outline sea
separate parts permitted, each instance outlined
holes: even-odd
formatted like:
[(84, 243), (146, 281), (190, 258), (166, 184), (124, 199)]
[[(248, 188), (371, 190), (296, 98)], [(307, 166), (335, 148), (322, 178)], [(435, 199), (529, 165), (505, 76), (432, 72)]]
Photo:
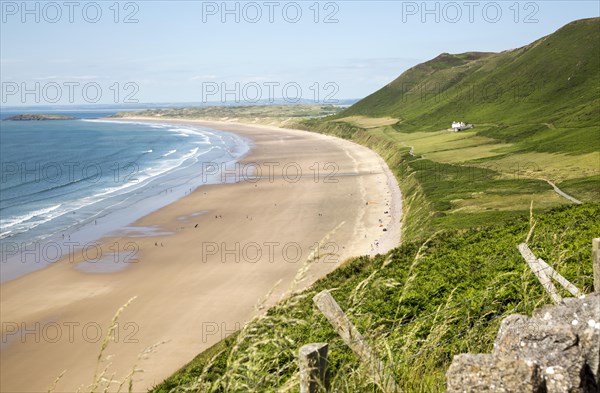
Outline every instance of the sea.
[[(142, 217), (181, 198), (203, 185), (223, 182), (215, 168), (231, 166), (250, 151), (250, 141), (234, 134), (198, 126), (140, 123), (103, 119), (119, 111), (118, 107), (94, 110), (82, 109), (46, 111), (41, 113), (74, 116), (75, 120), (15, 121), (3, 120), (8, 117), (28, 111), (2, 110), (0, 117), (0, 282), (5, 282), (48, 266), (77, 249), (83, 249), (102, 237), (126, 230), (130, 224)], [(157, 228), (146, 228), (150, 233)]]

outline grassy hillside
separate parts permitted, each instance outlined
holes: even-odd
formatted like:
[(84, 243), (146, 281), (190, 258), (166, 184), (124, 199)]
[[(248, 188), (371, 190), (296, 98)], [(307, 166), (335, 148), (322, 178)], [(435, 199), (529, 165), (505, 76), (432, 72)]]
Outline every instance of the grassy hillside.
[[(331, 328), (328, 322), (312, 304), (312, 297), (323, 289), (328, 289), (371, 344), (405, 392), (441, 392), (445, 389), (444, 374), (454, 354), (465, 352), (489, 352), (502, 318), (513, 313), (530, 314), (534, 308), (551, 301), (516, 249), (516, 245), (524, 241), (530, 230), (530, 216), (525, 215), (514, 218), (507, 225), (493, 225), (461, 231), (442, 231), (423, 242), (407, 242), (388, 254), (374, 258), (357, 258), (316, 283), (309, 289), (293, 296), (250, 323), (240, 332), (214, 346), (155, 389), (156, 393), (194, 391), (204, 392), (281, 391), (298, 391), (297, 351), (302, 345), (313, 342), (326, 342), (330, 344), (329, 359), (334, 391), (346, 392), (377, 391), (356, 357)], [(559, 208), (534, 217), (536, 225), (529, 244), (535, 254), (547, 261), (569, 280), (586, 293), (592, 291), (591, 239), (600, 233), (600, 204)]]
[[(596, 151), (598, 146), (579, 144), (561, 144), (557, 147), (551, 143), (562, 134), (556, 130), (563, 129), (582, 137), (587, 134), (580, 128), (597, 127), (600, 122), (600, 19), (596, 18), (573, 22), (554, 33), (522, 48), (498, 53), (468, 53), (456, 55), (443, 54), (432, 60), (414, 67), (386, 86), (339, 114), (338, 118), (356, 115), (375, 117), (387, 116), (398, 119), (396, 130), (402, 131), (437, 130), (449, 127), (451, 121), (461, 119), (477, 125), (496, 125), (480, 133), (505, 142), (533, 142), (522, 146), (538, 151), (568, 151), (579, 153)], [(522, 127), (518, 130), (512, 130), (507, 126), (551, 124), (555, 127)]]
[[(498, 53), (443, 54), (430, 61), (411, 68), (391, 83), (347, 109), (331, 117), (302, 121), (297, 127), (332, 134), (364, 144), (379, 152), (398, 176), (405, 198), (405, 236), (409, 239), (423, 238), (440, 228), (467, 228), (493, 220), (509, 218), (527, 209), (532, 199), (540, 210), (573, 202), (554, 191), (548, 180), (579, 201), (600, 202), (600, 18), (573, 22), (554, 33), (522, 48)], [(452, 121), (464, 121), (476, 125), (473, 129), (455, 133), (447, 131)]]
[[(374, 348), (404, 392), (441, 392), (445, 390), (444, 375), (454, 354), (465, 352), (489, 352), (502, 317), (515, 313), (528, 314), (550, 300), (515, 248), (529, 236), (529, 247), (586, 294), (592, 291), (591, 239), (600, 235), (600, 153), (600, 56), (600, 18), (574, 22), (526, 47), (500, 53), (443, 54), (406, 72), (384, 88), (334, 116), (301, 121), (291, 126), (348, 138), (380, 153), (399, 180), (404, 200), (403, 245), (383, 256), (355, 258), (302, 292), (294, 294), (204, 353), (156, 388), (153, 392), (273, 392), (298, 391), (297, 350), (306, 343), (328, 342), (333, 392), (381, 391), (312, 303), (312, 297), (323, 289), (328, 289)], [(474, 129), (456, 133), (446, 130), (455, 119), (476, 124)], [(577, 205), (554, 190), (549, 181), (584, 204)]]

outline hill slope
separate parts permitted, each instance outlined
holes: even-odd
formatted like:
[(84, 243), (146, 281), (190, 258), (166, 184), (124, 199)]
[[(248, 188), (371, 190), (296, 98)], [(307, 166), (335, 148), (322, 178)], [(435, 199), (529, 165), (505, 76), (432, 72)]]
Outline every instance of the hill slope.
[[(354, 140), (379, 152), (398, 177), (404, 194), (403, 244), (398, 248), (376, 258), (360, 257), (349, 262), (301, 293), (296, 293), (204, 353), (153, 390), (157, 392), (298, 391), (297, 348), (309, 342), (329, 342), (333, 392), (383, 391), (372, 383), (369, 374), (313, 305), (312, 296), (327, 288), (373, 347), (404, 392), (436, 392), (445, 390), (445, 373), (454, 353), (490, 351), (500, 320), (510, 313), (528, 313), (550, 300), (514, 246), (526, 240), (536, 255), (545, 260), (585, 293), (592, 291), (590, 240), (600, 232), (600, 205), (598, 191), (598, 91), (600, 19), (577, 21), (526, 47), (498, 54), (488, 53), (445, 54), (408, 71), (391, 84), (335, 116), (300, 122), (297, 126)], [(421, 100), (417, 86), (406, 98), (401, 88), (404, 84), (438, 83), (449, 90), (460, 91), (476, 81), (483, 84), (494, 82), (502, 86), (524, 82), (549, 82), (516, 100), (464, 101), (441, 97), (436, 101)], [(445, 130), (454, 119), (476, 123), (476, 129), (454, 134)], [(553, 190), (546, 178), (587, 203), (577, 206)], [(523, 98), (543, 100), (520, 105)], [(529, 212), (530, 205), (546, 212)]]
[(551, 35), (540, 39), (525, 47), (500, 53), (468, 53), (457, 55), (443, 54), (430, 61), (411, 68), (391, 83), (339, 114), (338, 118), (355, 115), (378, 117), (388, 116), (399, 119), (399, 129), (404, 130), (448, 128), (451, 121), (461, 119), (477, 124), (519, 125), (524, 124), (552, 124), (555, 128), (537, 127), (524, 134), (519, 127), (514, 132), (497, 130), (482, 133), (504, 141), (537, 140), (531, 147), (538, 151), (569, 151), (581, 153), (595, 151), (597, 144), (561, 144), (559, 150), (551, 143), (565, 138), (555, 129), (566, 129), (574, 137), (584, 137), (588, 127), (597, 127), (600, 121), (600, 18), (593, 18), (570, 23)]
[[(366, 145), (380, 153), (397, 176), (405, 197), (404, 236), (409, 239), (424, 238), (439, 229), (464, 228), (509, 218), (528, 209), (531, 202), (540, 210), (578, 201), (600, 202), (600, 17), (572, 22), (550, 35), (521, 48), (497, 53), (472, 52), (456, 55), (444, 54), (410, 69), (388, 85), (345, 110), (328, 118), (303, 121), (297, 127), (347, 138)], [(475, 124), (475, 128), (460, 132), (447, 132), (452, 121), (463, 121)]]

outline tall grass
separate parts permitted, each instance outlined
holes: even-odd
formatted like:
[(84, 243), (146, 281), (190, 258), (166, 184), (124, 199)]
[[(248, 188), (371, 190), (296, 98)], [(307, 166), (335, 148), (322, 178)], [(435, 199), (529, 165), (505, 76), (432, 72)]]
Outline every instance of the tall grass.
[(297, 351), (302, 345), (313, 342), (328, 342), (332, 392), (380, 392), (385, 390), (373, 381), (372, 369), (362, 364), (313, 305), (312, 297), (323, 289), (329, 290), (384, 364), (385, 371), (394, 377), (403, 392), (442, 392), (445, 388), (445, 372), (455, 354), (466, 352), (490, 352), (502, 318), (514, 313), (527, 314), (551, 301), (515, 247), (529, 236), (529, 245), (536, 254), (545, 260), (585, 293), (592, 290), (591, 253), (590, 240), (600, 233), (600, 224), (595, 219), (600, 213), (600, 204), (559, 208), (536, 216), (525, 214), (507, 225), (492, 225), (472, 230), (438, 232), (424, 242), (407, 243), (385, 255), (357, 258), (332, 273), (305, 291), (290, 293), (289, 297), (249, 323), (238, 333), (209, 350), (210, 356), (201, 355), (189, 366), (156, 388), (154, 392), (261, 392), (298, 391)]

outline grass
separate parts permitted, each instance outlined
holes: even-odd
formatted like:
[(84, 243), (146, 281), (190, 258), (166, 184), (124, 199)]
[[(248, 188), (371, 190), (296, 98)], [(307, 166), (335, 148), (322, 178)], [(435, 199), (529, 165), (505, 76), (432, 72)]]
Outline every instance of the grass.
[(387, 126), (392, 125), (398, 123), (399, 119), (388, 117), (383, 117), (375, 118), (363, 116), (351, 116), (345, 118), (337, 119), (334, 121), (349, 123), (366, 129)]
[(592, 176), (572, 179), (559, 183), (558, 186), (566, 192), (578, 195), (579, 198), (584, 202), (591, 202), (600, 200), (600, 174), (595, 176)]
[[(327, 288), (370, 343), (400, 386), (406, 392), (442, 392), (445, 388), (445, 372), (455, 354), (466, 352), (490, 352), (500, 321), (511, 313), (529, 314), (536, 308), (551, 301), (517, 251), (516, 245), (524, 241), (530, 230), (530, 218), (527, 213), (513, 218), (509, 225), (493, 225), (465, 230), (441, 231), (423, 242), (408, 242), (387, 254), (372, 258), (362, 257), (353, 260), (317, 282), (307, 290), (293, 295), (244, 327), (242, 331), (217, 344), (153, 390), (159, 392), (298, 391), (297, 351), (302, 345), (312, 342), (327, 342), (330, 346), (329, 360), (332, 377), (332, 391), (350, 392), (363, 391), (380, 391), (369, 374), (312, 303), (312, 296)], [(565, 206), (533, 217), (536, 225), (528, 244), (536, 255), (545, 260), (585, 293), (592, 291), (591, 240), (600, 230), (600, 224), (595, 219), (600, 213), (600, 204), (579, 206)]]
[[(497, 53), (443, 54), (406, 72), (387, 86), (344, 111), (324, 117), (324, 112), (310, 118), (289, 116), (279, 124), (334, 135), (367, 146), (380, 154), (397, 177), (403, 193), (403, 244), (384, 256), (356, 258), (302, 292), (291, 296), (248, 324), (241, 331), (213, 346), (152, 391), (162, 392), (298, 391), (297, 349), (310, 342), (329, 342), (332, 391), (348, 392), (381, 390), (312, 304), (312, 296), (327, 288), (374, 348), (404, 392), (436, 392), (445, 390), (444, 375), (455, 353), (490, 351), (501, 319), (516, 312), (526, 314), (550, 300), (515, 248), (528, 237), (535, 217), (535, 229), (528, 243), (534, 252), (585, 293), (592, 291), (590, 240), (600, 233), (599, 214), (600, 122), (599, 75), (600, 18), (572, 22), (554, 34), (519, 49)], [(473, 130), (453, 134), (445, 130), (454, 119), (476, 123)], [(587, 203), (578, 207), (555, 193), (545, 179), (553, 181), (566, 192)], [(245, 117), (232, 114), (233, 118), (254, 123), (252, 109)], [(192, 116), (183, 110), (179, 116)], [(490, 97), (489, 86), (496, 88)]]
[[(600, 200), (594, 190), (598, 188), (598, 153), (573, 156), (568, 154), (529, 152), (516, 153), (506, 152), (510, 145), (479, 136), (475, 132), (455, 133), (445, 131), (402, 133), (388, 126), (366, 129), (338, 120), (321, 119), (302, 121), (297, 127), (343, 137), (365, 145), (376, 151), (383, 157), (398, 179), (404, 198), (404, 219), (403, 238), (409, 240), (421, 240), (441, 229), (464, 229), (484, 224), (492, 220), (505, 220), (527, 211), (533, 199), (537, 211), (572, 203), (554, 192), (545, 179), (553, 181), (559, 185), (566, 184), (572, 195), (587, 202), (596, 202)], [(580, 179), (577, 183), (570, 179)]]
[(600, 99), (598, 95), (600, 60), (597, 55), (600, 45), (600, 17), (572, 22), (552, 34), (524, 47), (499, 53), (443, 54), (432, 60), (414, 67), (381, 89), (337, 115), (338, 119), (361, 115), (373, 118), (395, 118), (400, 120), (395, 126), (398, 131), (410, 132), (421, 131), (435, 131), (449, 127), (451, 120), (461, 120), (476, 124), (488, 124), (492, 127), (479, 133), (503, 142), (515, 143), (521, 149), (546, 152), (588, 153), (598, 150), (598, 139), (592, 144), (580, 142), (582, 136), (588, 135), (600, 121)]
[[(572, 22), (553, 34), (524, 47), (499, 53), (487, 53), (443, 54), (432, 60), (414, 67), (383, 88), (336, 115), (321, 121), (309, 121), (302, 123), (305, 128), (334, 133), (340, 136), (353, 135), (356, 129), (366, 131), (375, 138), (394, 141), (399, 149), (405, 146), (414, 147), (414, 154), (441, 163), (494, 166), (501, 173), (525, 166), (534, 167), (538, 178), (545, 177), (557, 183), (573, 179), (598, 176), (600, 164), (600, 135), (597, 128), (600, 123), (600, 58), (596, 55), (600, 49), (600, 17)], [(567, 184), (578, 199), (590, 200), (592, 184), (582, 181)], [(445, 131), (453, 120), (463, 120), (477, 125), (472, 131), (451, 134)]]
[[(329, 118), (303, 121), (293, 126), (346, 138), (365, 145), (378, 152), (386, 161), (397, 177), (405, 199), (404, 224), (403, 238), (413, 240), (425, 238), (439, 229), (462, 229), (483, 224), (491, 219), (509, 219), (517, 212), (526, 212), (532, 199), (538, 210), (573, 203), (554, 192), (546, 180), (552, 181), (570, 195), (585, 202), (599, 202), (600, 152), (573, 154), (568, 147), (565, 152), (546, 152), (523, 149), (514, 143), (526, 143), (522, 136), (515, 142), (497, 140), (477, 129), (456, 133), (445, 130), (404, 132), (394, 126), (384, 125), (389, 119), (372, 119), (362, 115), (340, 118)], [(595, 132), (590, 132), (580, 141), (593, 145)], [(582, 138), (579, 134), (572, 138)]]

